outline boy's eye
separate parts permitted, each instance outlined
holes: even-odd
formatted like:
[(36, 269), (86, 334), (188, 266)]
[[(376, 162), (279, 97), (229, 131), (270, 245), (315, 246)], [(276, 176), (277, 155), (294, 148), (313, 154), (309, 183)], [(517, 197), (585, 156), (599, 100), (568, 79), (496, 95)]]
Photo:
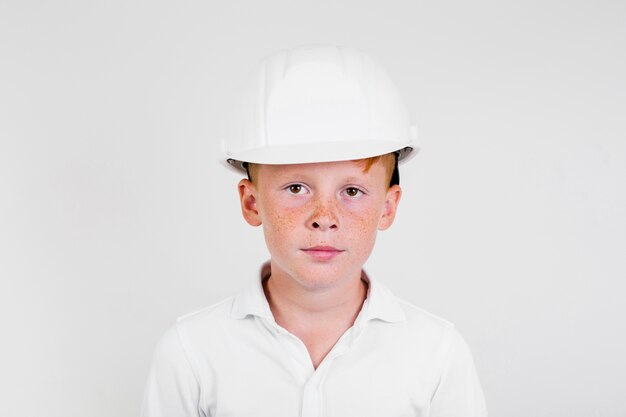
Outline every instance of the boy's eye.
[(354, 197), (358, 196), (361, 192), (362, 191), (357, 188), (353, 187), (349, 187), (345, 189), (345, 193), (350, 197)]
[(293, 185), (289, 185), (287, 189), (292, 194), (300, 194), (303, 190), (303, 186), (300, 184), (291, 184)]

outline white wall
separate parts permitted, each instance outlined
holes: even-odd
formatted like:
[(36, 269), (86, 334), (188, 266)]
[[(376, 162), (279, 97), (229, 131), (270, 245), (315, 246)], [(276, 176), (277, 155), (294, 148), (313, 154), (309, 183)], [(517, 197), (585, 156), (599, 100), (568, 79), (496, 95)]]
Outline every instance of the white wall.
[(152, 349), (158, 337), (177, 316), (223, 299), (249, 282), (266, 255), (260, 230), (247, 227), (239, 216), (235, 187), (238, 178), (216, 163), (226, 108), (245, 68), (270, 51), (303, 43), (338, 43), (363, 49), (383, 63), (401, 88), (421, 129), (423, 152), (401, 171), (405, 194), (395, 227), (382, 234), (367, 268), (405, 298), (456, 323), (472, 347), (493, 417), (626, 417), (626, 302), (626, 183), (626, 7), (623, 1), (534, 1), (420, 2), (378, 1), (91, 1), (41, 2), (0, 0), (0, 416), (137, 416)]

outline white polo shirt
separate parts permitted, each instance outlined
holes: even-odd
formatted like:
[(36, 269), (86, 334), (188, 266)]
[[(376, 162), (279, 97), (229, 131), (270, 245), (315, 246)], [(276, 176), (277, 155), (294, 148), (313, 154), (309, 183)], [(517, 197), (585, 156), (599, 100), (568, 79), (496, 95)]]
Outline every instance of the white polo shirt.
[(260, 279), (239, 295), (178, 319), (175, 325), (166, 332), (156, 347), (143, 401), (141, 417), (296, 417), (428, 417), (482, 417), (487, 415), (482, 391), (468, 347), (453, 325), (393, 296), (385, 286), (363, 274), (363, 279), (369, 282), (368, 296), (353, 326), (345, 332), (316, 370), (303, 342), (275, 322), (263, 291), (261, 279), (269, 274), (269, 267), (266, 263)]

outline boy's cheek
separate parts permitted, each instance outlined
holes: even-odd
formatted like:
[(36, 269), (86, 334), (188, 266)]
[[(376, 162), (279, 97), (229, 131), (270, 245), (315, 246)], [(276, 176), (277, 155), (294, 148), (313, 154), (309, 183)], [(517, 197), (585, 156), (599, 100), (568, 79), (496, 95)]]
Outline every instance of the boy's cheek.
[(297, 233), (298, 224), (302, 222), (296, 218), (284, 213), (270, 212), (266, 217), (264, 223), (264, 229), (266, 233), (271, 235), (276, 239), (280, 239), (290, 234)]

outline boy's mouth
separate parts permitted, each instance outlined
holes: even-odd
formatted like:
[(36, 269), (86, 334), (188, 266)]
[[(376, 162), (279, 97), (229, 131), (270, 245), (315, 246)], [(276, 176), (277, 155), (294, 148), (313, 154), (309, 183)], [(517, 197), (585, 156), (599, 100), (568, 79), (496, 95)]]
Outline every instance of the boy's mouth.
[(302, 249), (306, 254), (317, 260), (323, 261), (327, 260), (331, 260), (340, 254), (345, 251), (340, 249), (329, 246), (316, 246), (308, 248)]

